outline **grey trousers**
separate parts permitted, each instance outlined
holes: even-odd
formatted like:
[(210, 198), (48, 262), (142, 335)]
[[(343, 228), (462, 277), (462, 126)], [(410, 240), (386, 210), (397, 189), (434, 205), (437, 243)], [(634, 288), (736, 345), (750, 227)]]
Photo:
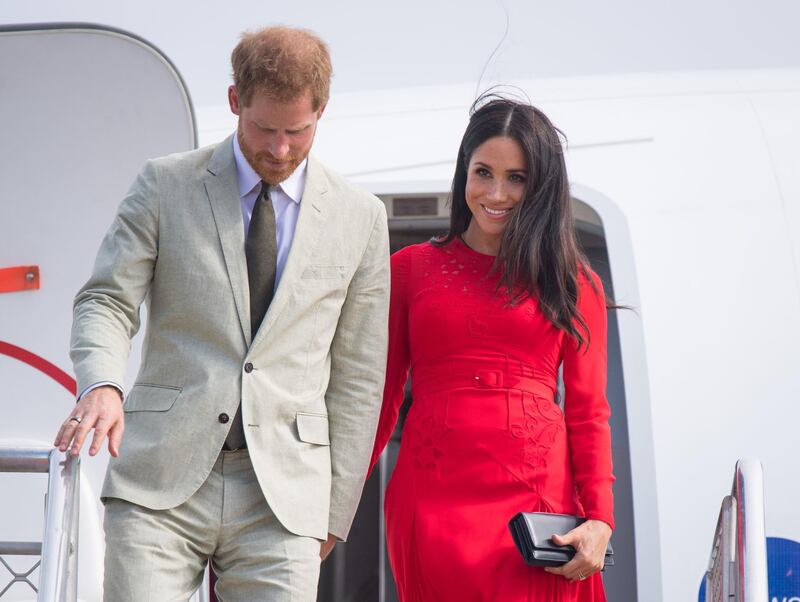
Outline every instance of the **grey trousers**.
[(104, 525), (106, 542), (104, 586), (104, 601), (109, 602), (185, 602), (200, 585), (206, 564), (210, 559), (217, 576), (216, 594), (220, 602), (246, 602), (266, 600), (277, 602), (315, 602), (320, 564), (320, 540), (298, 536), (284, 529), (270, 509), (257, 482), (247, 450), (233, 452), (222, 452), (206, 482), (184, 503), (171, 510), (152, 510), (115, 498), (106, 500)]

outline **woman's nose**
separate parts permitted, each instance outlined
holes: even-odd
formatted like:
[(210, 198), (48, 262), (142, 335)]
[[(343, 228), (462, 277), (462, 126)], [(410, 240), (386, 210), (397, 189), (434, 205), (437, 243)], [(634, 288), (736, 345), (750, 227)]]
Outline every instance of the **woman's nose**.
[(501, 182), (496, 181), (491, 184), (488, 196), (490, 200), (497, 201), (503, 201), (506, 196), (506, 192), (504, 187)]

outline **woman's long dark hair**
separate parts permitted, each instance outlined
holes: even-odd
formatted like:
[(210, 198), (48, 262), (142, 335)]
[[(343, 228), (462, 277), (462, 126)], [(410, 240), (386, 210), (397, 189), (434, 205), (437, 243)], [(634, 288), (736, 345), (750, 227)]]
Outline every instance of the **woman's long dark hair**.
[(451, 193), (450, 227), (447, 236), (431, 241), (440, 247), (466, 231), (472, 218), (465, 196), (469, 163), (475, 149), (492, 137), (509, 136), (519, 144), (526, 159), (528, 172), (523, 198), (511, 216), (504, 231), (495, 267), (501, 274), (498, 289), (502, 286), (509, 293), (511, 305), (531, 296), (536, 298), (540, 309), (553, 325), (571, 335), (582, 345), (589, 342), (588, 328), (577, 307), (579, 269), (588, 277), (588, 261), (580, 249), (575, 233), (567, 175), (560, 132), (540, 110), (525, 103), (491, 94), (480, 98), (472, 106), (470, 120), (460, 145)]

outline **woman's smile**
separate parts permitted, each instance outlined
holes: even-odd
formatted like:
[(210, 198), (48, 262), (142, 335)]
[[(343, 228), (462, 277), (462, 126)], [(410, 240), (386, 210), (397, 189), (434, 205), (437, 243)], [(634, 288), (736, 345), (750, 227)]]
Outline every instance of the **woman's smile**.
[(512, 207), (502, 209), (498, 208), (491, 208), (483, 204), (480, 205), (486, 214), (493, 218), (502, 218), (508, 215), (511, 211)]

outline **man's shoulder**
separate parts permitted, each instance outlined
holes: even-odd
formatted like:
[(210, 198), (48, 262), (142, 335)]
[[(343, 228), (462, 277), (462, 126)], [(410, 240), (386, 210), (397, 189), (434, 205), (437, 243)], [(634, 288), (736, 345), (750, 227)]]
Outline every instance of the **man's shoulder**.
[(383, 208), (383, 202), (375, 195), (349, 180), (314, 157), (310, 157), (310, 166), (312, 171), (315, 175), (324, 177), (329, 193), (335, 196), (343, 202), (352, 204), (354, 209), (368, 209), (373, 212)]
[(224, 144), (224, 141), (219, 143), (214, 144), (197, 149), (173, 153), (148, 160), (148, 164), (160, 174), (178, 176), (183, 174), (187, 174), (206, 169), (212, 156), (219, 145)]

